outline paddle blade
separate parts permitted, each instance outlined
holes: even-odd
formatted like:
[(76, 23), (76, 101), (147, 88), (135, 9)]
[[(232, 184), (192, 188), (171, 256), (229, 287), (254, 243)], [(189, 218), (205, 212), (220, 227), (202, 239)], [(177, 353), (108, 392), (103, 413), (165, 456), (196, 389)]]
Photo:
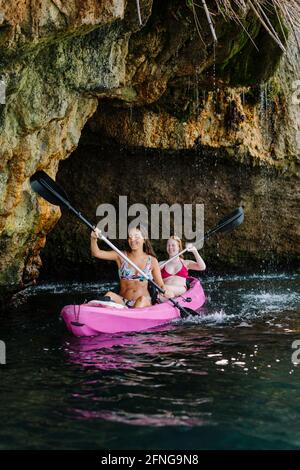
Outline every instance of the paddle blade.
[(199, 312), (196, 311), (192, 309), (185, 307), (181, 307), (180, 312), (181, 319), (182, 318), (187, 318), (189, 316), (199, 316)]
[(60, 187), (58, 185), (50, 176), (43, 171), (37, 171), (30, 179), (30, 183), (32, 190), (38, 194), (46, 200), (52, 204), (61, 206), (63, 207), (68, 205), (68, 197), (64, 190)]
[(240, 207), (235, 210), (230, 214), (225, 217), (217, 224), (216, 228), (218, 232), (225, 232), (230, 231), (235, 228), (242, 224), (244, 220), (244, 212), (242, 208)]

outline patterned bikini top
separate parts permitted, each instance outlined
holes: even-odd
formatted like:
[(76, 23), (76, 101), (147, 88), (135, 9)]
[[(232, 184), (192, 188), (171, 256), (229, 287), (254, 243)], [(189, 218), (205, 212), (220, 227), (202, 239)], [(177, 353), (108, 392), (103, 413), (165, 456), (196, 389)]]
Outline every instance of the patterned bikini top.
[[(135, 269), (125, 260), (124, 260), (121, 265), (118, 271), (120, 279), (133, 280), (140, 280), (142, 281), (146, 279), (143, 276), (138, 273), (136, 273)], [(152, 272), (152, 267), (151, 256), (149, 255), (144, 269), (142, 269), (142, 270), (147, 278), (153, 279)], [(126, 252), (124, 254), (127, 256)]]

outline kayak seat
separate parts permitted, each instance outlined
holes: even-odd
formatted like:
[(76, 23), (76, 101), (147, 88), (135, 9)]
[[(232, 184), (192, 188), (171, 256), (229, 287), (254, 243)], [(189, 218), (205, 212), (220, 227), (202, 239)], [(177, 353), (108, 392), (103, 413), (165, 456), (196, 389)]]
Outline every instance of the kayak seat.
[(148, 291), (150, 295), (151, 299), (151, 304), (154, 305), (158, 302), (158, 293), (156, 288), (149, 282), (148, 283)]
[[(151, 299), (152, 306), (158, 303), (158, 293), (154, 286), (149, 282), (148, 283), (148, 289)], [(186, 286), (187, 290), (191, 287), (192, 281), (191, 279), (187, 278), (186, 281)]]

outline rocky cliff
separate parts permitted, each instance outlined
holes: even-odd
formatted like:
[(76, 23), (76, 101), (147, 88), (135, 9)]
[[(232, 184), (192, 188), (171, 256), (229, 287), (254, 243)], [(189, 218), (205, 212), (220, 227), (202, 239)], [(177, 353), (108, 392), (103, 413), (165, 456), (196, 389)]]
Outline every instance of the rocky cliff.
[[(94, 219), (96, 206), (102, 202), (115, 202), (118, 194), (128, 194), (132, 202), (204, 202), (207, 227), (234, 206), (244, 204), (247, 221), (243, 228), (218, 245), (216, 240), (206, 250), (211, 266), (256, 267), (263, 261), (295, 266), (299, 257), (299, 226), (297, 219), (299, 196), (298, 170), (300, 143), (299, 83), (299, 51), (293, 35), (289, 34), (276, 12), (269, 12), (271, 22), (287, 47), (284, 54), (253, 12), (247, 9), (241, 13), (240, 23), (230, 20), (218, 10), (214, 1), (207, 2), (214, 19), (218, 43), (214, 44), (206, 16), (201, 8), (193, 9), (190, 2), (171, 0), (164, 2), (145, 0), (139, 2), (142, 20), (140, 25), (136, 2), (123, 0), (89, 1), (22, 1), (17, 6), (11, 1), (0, 1), (0, 77), (5, 88), (5, 103), (0, 104), (0, 231), (1, 263), (0, 285), (14, 288), (37, 278), (40, 266), (40, 253), (50, 232), (43, 256), (45, 273), (60, 275), (55, 262), (66, 265), (65, 275), (89, 269), (88, 236), (83, 228), (66, 217), (56, 226), (61, 211), (34, 196), (29, 186), (29, 177), (39, 168), (55, 176), (63, 159), (57, 178), (68, 188), (71, 198)], [(66, 161), (79, 144), (79, 149)]]

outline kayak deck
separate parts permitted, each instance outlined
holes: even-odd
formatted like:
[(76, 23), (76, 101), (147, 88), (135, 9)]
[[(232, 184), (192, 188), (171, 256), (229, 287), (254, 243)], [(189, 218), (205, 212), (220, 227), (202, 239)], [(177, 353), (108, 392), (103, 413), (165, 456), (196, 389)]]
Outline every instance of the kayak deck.
[[(163, 303), (141, 308), (118, 308), (111, 306), (100, 306), (100, 300), (98, 305), (93, 304), (69, 305), (65, 306), (61, 311), (61, 315), (64, 320), (69, 331), (76, 336), (94, 336), (103, 333), (122, 333), (142, 331), (162, 325), (180, 317), (180, 311), (168, 301)], [(189, 278), (190, 286), (188, 290), (181, 296), (175, 299), (181, 306), (198, 311), (203, 305), (205, 301), (205, 295), (200, 282), (194, 278)]]

